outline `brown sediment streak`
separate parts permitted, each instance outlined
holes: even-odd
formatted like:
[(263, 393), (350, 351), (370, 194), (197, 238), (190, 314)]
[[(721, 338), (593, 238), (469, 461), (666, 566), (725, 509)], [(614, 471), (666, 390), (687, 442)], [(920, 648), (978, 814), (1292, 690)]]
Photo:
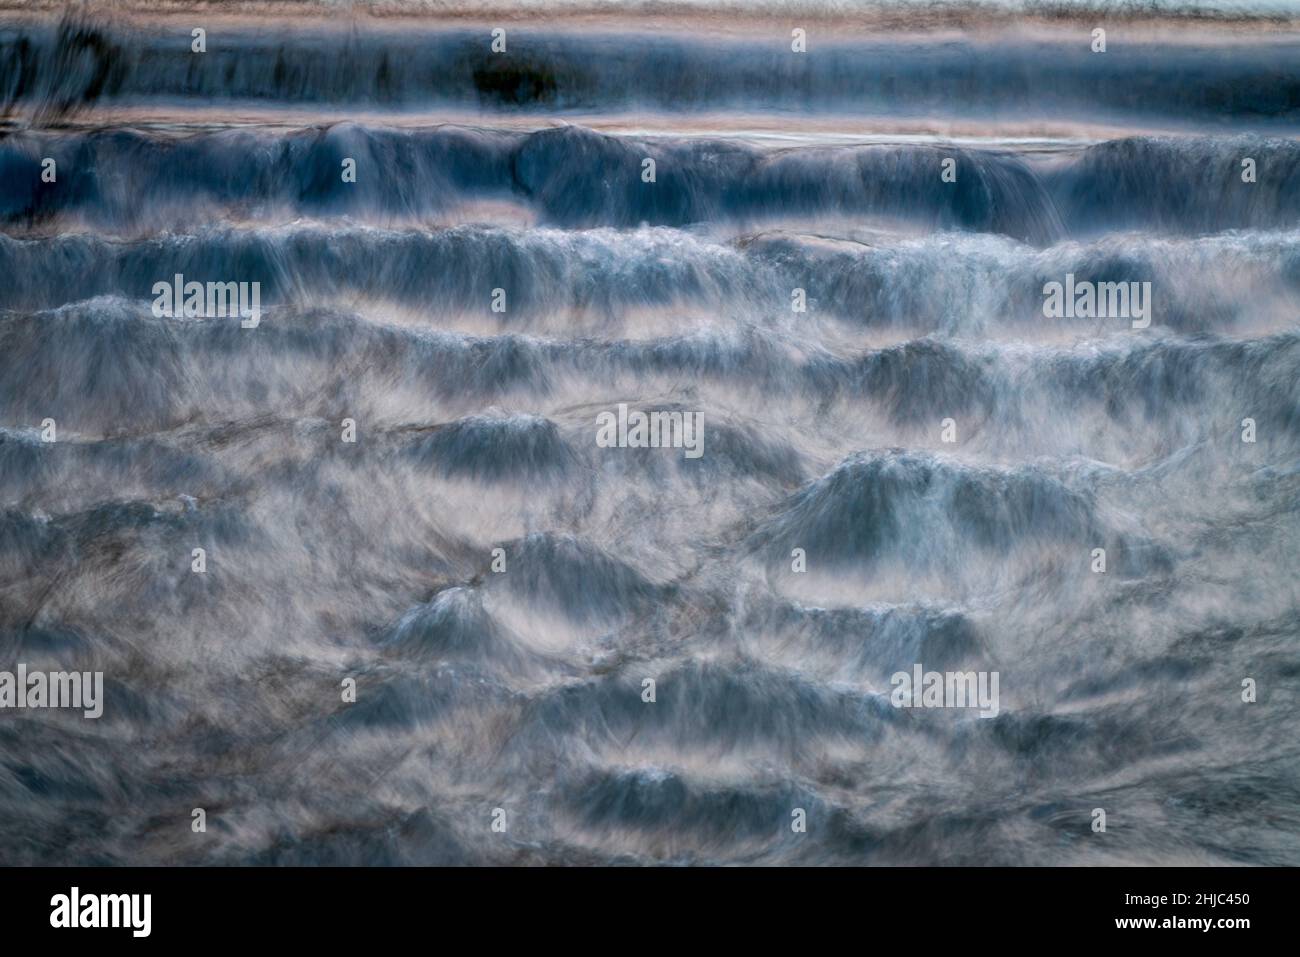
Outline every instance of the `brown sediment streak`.
[[(343, 7), (320, 0), (293, 2), (158, 3), (152, 0), (109, 0), (78, 4), (77, 14), (125, 17), (140, 23), (172, 23), (197, 17), (208, 23), (235, 26), (277, 20), (286, 24), (353, 27), (442, 23), (453, 27), (511, 25), (587, 31), (700, 32), (717, 35), (753, 35), (796, 26), (816, 26), (838, 37), (875, 35), (883, 32), (901, 36), (974, 36), (991, 30), (1046, 34), (1100, 24), (1119, 25), (1134, 39), (1162, 36), (1172, 40), (1210, 36), (1227, 41), (1300, 25), (1300, 15), (1285, 2), (1199, 6), (1170, 3), (1154, 9), (1148, 4), (1026, 2), (894, 2), (774, 4), (739, 2), (701, 3), (654, 0), (644, 3), (520, 3), (515, 0), (487, 0), (483, 2), (355, 2)], [(62, 14), (70, 8), (64, 0), (0, 0), (0, 17), (12, 20)]]

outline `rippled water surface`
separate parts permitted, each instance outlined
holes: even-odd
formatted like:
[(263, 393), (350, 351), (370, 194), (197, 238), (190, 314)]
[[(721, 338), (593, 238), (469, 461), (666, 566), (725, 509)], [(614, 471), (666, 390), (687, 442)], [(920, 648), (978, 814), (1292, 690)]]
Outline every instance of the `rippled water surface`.
[[(103, 671), (105, 712), (0, 709), (0, 863), (282, 864), (1300, 864), (1297, 653), (1300, 626), (1300, 37), (1291, 3), (1154, 4), (1101, 17), (1086, 5), (861, 3), (748, 6), (699, 1), (655, 8), (487, 6), (391, 4), (344, 13), (310, 4), (0, 14), (0, 670)], [(998, 674), (998, 712), (893, 707), (891, 676), (914, 669)], [(703, 449), (602, 447), (597, 418), (620, 407), (700, 417)], [(1045, 316), (1045, 285), (1148, 282), (1149, 319)], [(155, 283), (257, 282), (260, 318), (158, 315)]]

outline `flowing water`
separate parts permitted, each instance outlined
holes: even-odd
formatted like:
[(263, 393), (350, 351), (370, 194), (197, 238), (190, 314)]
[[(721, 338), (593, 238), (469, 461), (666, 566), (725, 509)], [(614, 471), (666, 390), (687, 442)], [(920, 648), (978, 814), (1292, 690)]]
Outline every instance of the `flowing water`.
[[(103, 711), (0, 709), (0, 861), (7, 863), (209, 863), (1300, 864), (1300, 665), (1300, 8), (1290, 3), (1154, 3), (1093, 13), (1087, 3), (698, 3), (262, 6), (0, 9), (0, 670), (103, 672)], [(915, 668), (998, 676), (996, 708), (896, 707), (896, 675)], [(698, 447), (605, 447), (597, 423), (621, 408), (699, 422)], [(258, 284), (257, 315), (188, 315), (154, 286), (180, 282)], [(1052, 284), (1135, 283), (1128, 313), (1046, 308)]]

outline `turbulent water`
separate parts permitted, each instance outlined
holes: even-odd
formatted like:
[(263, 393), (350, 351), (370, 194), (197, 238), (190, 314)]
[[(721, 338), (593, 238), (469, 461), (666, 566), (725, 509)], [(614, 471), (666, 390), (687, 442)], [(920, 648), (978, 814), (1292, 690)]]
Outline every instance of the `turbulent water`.
[[(1300, 864), (1300, 665), (1300, 10), (1287, 3), (1135, 4), (737, 4), (698, 2), (656, 5), (517, 5), (241, 6), (155, 15), (123, 8), (0, 12), (0, 671), (103, 672), (103, 715), (35, 707), (0, 709), (0, 862), (12, 864)], [(916, 668), (998, 676), (996, 708), (897, 707), (895, 674)], [(698, 418), (700, 447), (605, 447), (597, 423), (621, 409)], [(259, 316), (160, 314), (155, 283), (258, 283)], [(1048, 316), (1048, 286), (1145, 283), (1147, 314)]]

